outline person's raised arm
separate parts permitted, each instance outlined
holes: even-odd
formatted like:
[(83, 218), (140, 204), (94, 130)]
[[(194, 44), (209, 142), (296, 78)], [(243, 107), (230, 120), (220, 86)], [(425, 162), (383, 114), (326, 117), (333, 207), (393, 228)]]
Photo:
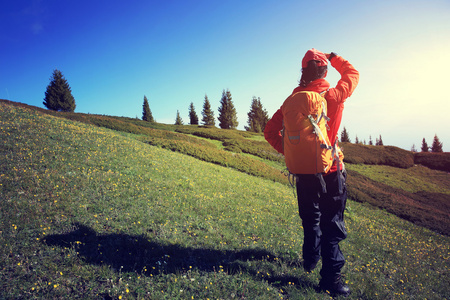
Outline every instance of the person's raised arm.
[(339, 103), (344, 102), (347, 98), (351, 96), (357, 85), (359, 81), (359, 72), (346, 60), (340, 56), (333, 53), (325, 54), (330, 61), (332, 66), (340, 73), (341, 77), (337, 84), (335, 88), (330, 89), (331, 97), (335, 99)]

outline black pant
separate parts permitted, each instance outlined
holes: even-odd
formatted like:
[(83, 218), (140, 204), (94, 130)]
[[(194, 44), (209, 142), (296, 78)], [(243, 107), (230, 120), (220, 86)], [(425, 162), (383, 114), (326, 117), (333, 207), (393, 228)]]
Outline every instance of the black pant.
[[(338, 244), (347, 237), (344, 220), (344, 211), (347, 197), (347, 193), (345, 184), (346, 176), (346, 171), (342, 172), (333, 172), (323, 177), (326, 185), (326, 194), (322, 190), (322, 186), (319, 179), (316, 175), (303, 174), (297, 175), (297, 189), (299, 212), (302, 221), (304, 232), (303, 259), (307, 262), (317, 262), (322, 256), (322, 269), (320, 273), (323, 278), (332, 278), (340, 274), (340, 272), (345, 263), (345, 259), (340, 249)], [(339, 192), (338, 180), (338, 176), (341, 176), (343, 188), (342, 193)]]

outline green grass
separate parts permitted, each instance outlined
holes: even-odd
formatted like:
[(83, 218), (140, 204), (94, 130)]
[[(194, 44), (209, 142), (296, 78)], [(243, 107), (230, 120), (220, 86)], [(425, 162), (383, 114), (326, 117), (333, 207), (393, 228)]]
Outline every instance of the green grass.
[[(122, 133), (43, 114), (38, 111), (0, 103), (0, 169), (0, 298), (10, 299), (27, 298), (49, 299), (62, 298), (133, 299), (329, 299), (328, 294), (317, 291), (318, 271), (308, 274), (301, 269), (302, 231), (295, 198), (288, 185), (245, 173), (234, 167), (223, 167), (221, 163), (203, 161), (191, 156), (165, 149), (166, 143), (157, 147), (149, 145), (146, 134)], [(349, 299), (450, 299), (449, 266), (450, 238), (411, 223), (370, 205), (349, 201), (346, 217), (349, 236), (341, 245), (346, 256), (345, 279), (354, 291)], [(215, 148), (174, 135), (158, 133), (154, 141), (169, 139), (185, 146), (188, 152), (193, 143), (210, 151)], [(439, 180), (428, 188), (433, 189), (440, 184)]]

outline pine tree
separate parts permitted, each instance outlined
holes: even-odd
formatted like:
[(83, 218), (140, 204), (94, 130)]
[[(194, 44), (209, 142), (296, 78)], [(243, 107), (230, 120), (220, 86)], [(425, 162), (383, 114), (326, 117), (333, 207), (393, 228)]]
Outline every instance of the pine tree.
[(176, 118), (175, 122), (175, 125), (183, 125), (183, 121), (181, 117), (180, 116), (178, 109), (177, 112)]
[(376, 139), (376, 145), (379, 146), (383, 146), (383, 143), (381, 135), (380, 134), (379, 138)]
[(59, 70), (55, 69), (53, 72), (50, 83), (47, 87), (43, 104), (49, 109), (51, 110), (69, 112), (74, 112), (76, 106), (74, 97), (71, 92), (71, 89), (67, 81)]
[(351, 142), (349, 135), (345, 127), (344, 127), (342, 132), (341, 133), (341, 142)]
[(218, 116), (219, 124), (220, 128), (225, 129), (234, 129), (238, 126), (237, 115), (236, 110), (232, 101), (232, 97), (230, 92), (228, 89), (227, 91), (223, 90), (222, 97), (220, 103), (221, 105), (218, 110), (219, 110), (219, 118)]
[(144, 95), (143, 109), (143, 113), (142, 120), (150, 122), (155, 122), (152, 115), (149, 105), (147, 97)]
[(370, 134), (369, 139), (369, 145), (373, 145), (373, 142)]
[(355, 144), (359, 144), (360, 142), (357, 136), (356, 136), (355, 140)]
[(264, 131), (266, 125), (269, 120), (269, 117), (267, 112), (263, 107), (259, 97), (258, 98), (254, 97), (253, 97), (250, 110), (248, 114), (248, 128), (246, 125), (245, 128), (248, 131), (256, 132), (258, 133)]
[(197, 125), (199, 124), (199, 120), (194, 107), (193, 102), (191, 102), (189, 109), (190, 126), (191, 125)]
[(411, 148), (411, 152), (416, 153), (414, 152), (418, 152), (417, 151), (415, 144), (413, 144)]
[(443, 152), (443, 143), (439, 141), (439, 139), (436, 134), (435, 134), (432, 145), (431, 150), (431, 152), (437, 153), (439, 152)]
[(429, 150), (428, 144), (427, 143), (424, 137), (422, 141), (421, 152), (428, 152)]
[(211, 106), (208, 98), (206, 94), (205, 95), (202, 113), (202, 121), (204, 125), (211, 126), (215, 126), (215, 122), (214, 113), (211, 109)]

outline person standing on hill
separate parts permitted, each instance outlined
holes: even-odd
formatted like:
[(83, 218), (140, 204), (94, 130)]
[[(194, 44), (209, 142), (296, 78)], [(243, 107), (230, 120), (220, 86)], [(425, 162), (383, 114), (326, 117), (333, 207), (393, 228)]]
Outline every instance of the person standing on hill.
[[(337, 145), (337, 136), (346, 99), (351, 96), (359, 81), (359, 73), (348, 61), (334, 53), (326, 54), (314, 49), (307, 51), (302, 61), (302, 74), (300, 83), (268, 122), (264, 131), (265, 139), (279, 152), (285, 155), (287, 168), (299, 160), (303, 152), (288, 150), (288, 147), (302, 147), (301, 143), (306, 143), (302, 136), (309, 130), (309, 134), (317, 134), (318, 140), (322, 139), (326, 145), (319, 145), (317, 149), (328, 147), (334, 151), (329, 150), (328, 164), (322, 172), (290, 172), (295, 174), (299, 212), (302, 222), (304, 231), (303, 254), (303, 266), (306, 272), (314, 270), (321, 256), (322, 263), (320, 287), (333, 293), (346, 295), (350, 293), (349, 287), (345, 285), (341, 277), (341, 270), (345, 263), (345, 259), (339, 247), (339, 242), (347, 237), (344, 220), (344, 213), (347, 197), (347, 193), (345, 184), (346, 174), (342, 161), (343, 155)], [(311, 114), (307, 117), (301, 113), (292, 113), (291, 108), (300, 105), (300, 101), (306, 101), (304, 107), (311, 108), (313, 105), (315, 110), (324, 112), (329, 129), (319, 124), (322, 117), (317, 116), (317, 120), (310, 117), (315, 115)], [(328, 60), (342, 77), (333, 89), (326, 80)], [(296, 124), (306, 124), (304, 129), (298, 130), (295, 134), (287, 130), (286, 126), (294, 114), (299, 119)], [(326, 133), (320, 136), (319, 127)], [(315, 106), (314, 103), (322, 103)], [(316, 125), (312, 124), (317, 121)]]

